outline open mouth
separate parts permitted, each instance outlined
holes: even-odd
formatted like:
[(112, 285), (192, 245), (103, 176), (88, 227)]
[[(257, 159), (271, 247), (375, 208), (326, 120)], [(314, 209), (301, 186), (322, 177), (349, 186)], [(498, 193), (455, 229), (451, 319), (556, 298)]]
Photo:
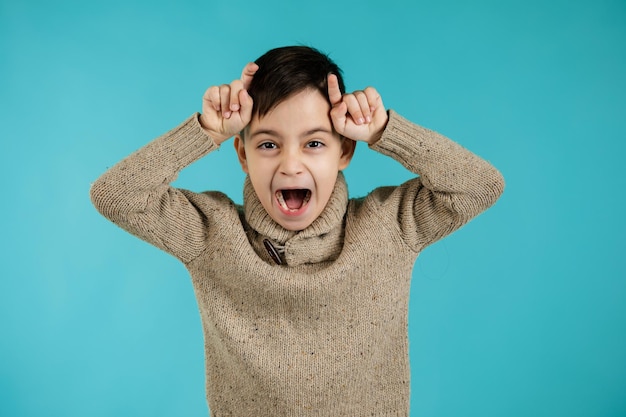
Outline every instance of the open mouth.
[(311, 191), (308, 189), (286, 189), (284, 190), (280, 190), (276, 192), (276, 198), (281, 208), (286, 212), (291, 213), (295, 213), (297, 212), (307, 205), (311, 197)]

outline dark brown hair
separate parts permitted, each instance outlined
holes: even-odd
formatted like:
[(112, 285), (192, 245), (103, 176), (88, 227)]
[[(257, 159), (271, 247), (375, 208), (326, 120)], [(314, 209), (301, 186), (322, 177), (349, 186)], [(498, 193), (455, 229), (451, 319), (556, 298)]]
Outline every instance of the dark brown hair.
[(331, 73), (337, 75), (341, 94), (345, 93), (345, 88), (340, 68), (325, 54), (313, 48), (305, 46), (288, 46), (270, 50), (255, 61), (259, 68), (255, 74), (249, 88), (248, 92), (254, 101), (253, 110), (253, 116), (263, 117), (271, 110), (287, 98), (308, 88), (317, 90), (328, 100), (327, 85), (327, 76)]

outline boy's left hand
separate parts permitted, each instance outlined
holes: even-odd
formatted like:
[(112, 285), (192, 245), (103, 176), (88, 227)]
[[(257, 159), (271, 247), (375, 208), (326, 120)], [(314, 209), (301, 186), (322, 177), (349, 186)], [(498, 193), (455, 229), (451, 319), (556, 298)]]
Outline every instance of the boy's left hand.
[(328, 96), (332, 106), (330, 116), (335, 129), (339, 134), (347, 138), (357, 141), (363, 141), (371, 145), (377, 141), (381, 136), (388, 120), (388, 116), (379, 93), (372, 87), (368, 87), (364, 90), (342, 95), (339, 86), (336, 74), (328, 74)]

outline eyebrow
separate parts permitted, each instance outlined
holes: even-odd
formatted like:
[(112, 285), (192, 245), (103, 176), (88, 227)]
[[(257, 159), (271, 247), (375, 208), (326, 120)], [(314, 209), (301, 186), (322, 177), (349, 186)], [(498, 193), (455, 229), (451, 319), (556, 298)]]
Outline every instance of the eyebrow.
[[(332, 134), (333, 132), (327, 128), (323, 127), (315, 127), (303, 133), (300, 137), (306, 137), (312, 135), (316, 133), (325, 133)], [(277, 131), (270, 129), (261, 129), (252, 133), (250, 136), (252, 138), (258, 135), (266, 134), (267, 135), (277, 137), (282, 137)]]

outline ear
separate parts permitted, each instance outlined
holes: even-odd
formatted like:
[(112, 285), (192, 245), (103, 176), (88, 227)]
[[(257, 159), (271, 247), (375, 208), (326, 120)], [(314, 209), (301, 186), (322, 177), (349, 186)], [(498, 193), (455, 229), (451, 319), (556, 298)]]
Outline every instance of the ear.
[(349, 164), (354, 154), (356, 145), (355, 141), (344, 137), (341, 144), (342, 154), (340, 158), (339, 165), (339, 169), (342, 170), (346, 168)]
[(242, 134), (237, 134), (234, 138), (234, 146), (241, 166), (243, 171), (248, 174), (247, 158), (245, 148), (245, 144), (244, 140), (241, 135)]

